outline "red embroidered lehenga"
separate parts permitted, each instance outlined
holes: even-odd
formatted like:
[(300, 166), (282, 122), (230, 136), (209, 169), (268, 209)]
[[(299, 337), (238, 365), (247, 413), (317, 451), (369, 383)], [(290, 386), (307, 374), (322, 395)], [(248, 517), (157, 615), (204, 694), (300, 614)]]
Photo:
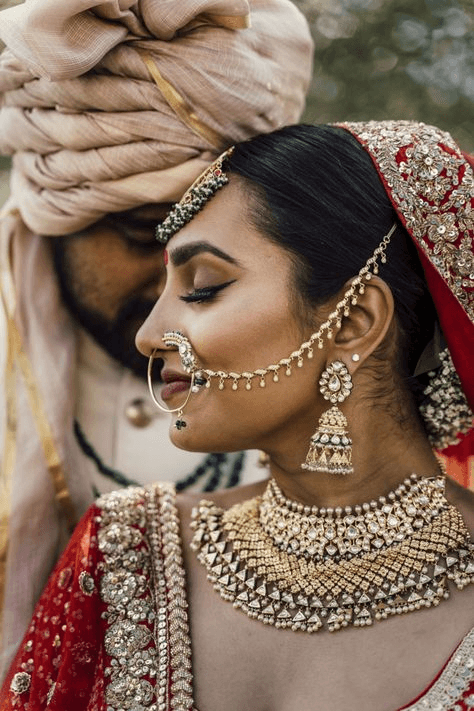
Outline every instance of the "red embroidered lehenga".
[(136, 488), (113, 493), (91, 508), (77, 528), (69, 545), (50, 579), (37, 607), (31, 624), (3, 688), (0, 708), (95, 710), (139, 708), (192, 708), (191, 662), (184, 575), (178, 525), (172, 484), (148, 489)]
[[(150, 487), (122, 490), (103, 497), (84, 517), (46, 587), (0, 696), (0, 711), (15, 710), (113, 711), (121, 709), (194, 711), (190, 639), (187, 618), (187, 601), (178, 515), (173, 486), (168, 483)], [(398, 711), (466, 711), (474, 707), (474, 629), (464, 638), (432, 685), (415, 700)]]

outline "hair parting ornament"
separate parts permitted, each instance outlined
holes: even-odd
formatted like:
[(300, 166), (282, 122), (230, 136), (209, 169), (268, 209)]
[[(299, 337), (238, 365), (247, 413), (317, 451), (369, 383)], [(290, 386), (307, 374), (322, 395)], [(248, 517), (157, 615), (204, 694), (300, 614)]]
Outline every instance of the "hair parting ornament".
[[(148, 383), (153, 401), (162, 411), (179, 413), (174, 427), (181, 429), (186, 426), (183, 416), (183, 411), (193, 393), (199, 392), (202, 387), (210, 388), (213, 380), (217, 381), (219, 390), (224, 390), (226, 381), (230, 381), (232, 391), (238, 390), (241, 381), (248, 392), (256, 380), (261, 388), (265, 387), (267, 375), (277, 384), (283, 371), (289, 377), (294, 367), (303, 367), (305, 357), (312, 359), (315, 347), (322, 349), (324, 345), (324, 338), (331, 339), (335, 329), (340, 329), (343, 317), (348, 317), (351, 306), (355, 306), (360, 295), (364, 293), (366, 284), (379, 270), (378, 262), (386, 263), (386, 250), (397, 226), (396, 222), (384, 237), (369, 259), (352, 281), (350, 286), (328, 317), (314, 333), (296, 350), (276, 363), (254, 371), (232, 372), (199, 368), (198, 363), (191, 344), (185, 335), (178, 330), (168, 331), (163, 334), (162, 341), (169, 348), (177, 347), (184, 371), (191, 376), (190, 388), (185, 400), (180, 407), (170, 410), (160, 403), (154, 392), (152, 372), (156, 351), (151, 354), (148, 366)], [(156, 230), (157, 239), (165, 243), (200, 211), (208, 201), (229, 180), (222, 169), (223, 161), (232, 154), (233, 147), (224, 153), (200, 176), (186, 193), (181, 202), (174, 206), (166, 219)], [(349, 461), (346, 467), (330, 470), (341, 474), (349, 473), (352, 469)], [(312, 464), (305, 463), (304, 468), (315, 470)], [(318, 467), (318, 471), (327, 471)], [(338, 401), (346, 399), (341, 396)]]
[(180, 201), (174, 205), (163, 222), (157, 226), (155, 234), (159, 242), (166, 244), (172, 236), (188, 223), (204, 206), (213, 195), (222, 187), (228, 183), (228, 178), (222, 170), (223, 163), (232, 153), (235, 147), (231, 147), (223, 153), (200, 175), (186, 192)]

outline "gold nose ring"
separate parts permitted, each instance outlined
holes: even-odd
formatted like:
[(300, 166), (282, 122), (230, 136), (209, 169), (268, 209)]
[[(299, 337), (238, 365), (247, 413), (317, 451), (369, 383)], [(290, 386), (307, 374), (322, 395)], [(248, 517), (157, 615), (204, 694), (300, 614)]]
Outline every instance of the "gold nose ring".
[(194, 385), (195, 375), (194, 371), (191, 374), (190, 387), (185, 400), (183, 404), (176, 408), (170, 409), (164, 406), (158, 399), (154, 391), (153, 382), (153, 363), (156, 358), (156, 350), (155, 348), (149, 358), (147, 372), (148, 385), (151, 397), (155, 405), (161, 410), (167, 413), (176, 413), (174, 412), (182, 413), (182, 411), (188, 402), (193, 391), (192, 389)]

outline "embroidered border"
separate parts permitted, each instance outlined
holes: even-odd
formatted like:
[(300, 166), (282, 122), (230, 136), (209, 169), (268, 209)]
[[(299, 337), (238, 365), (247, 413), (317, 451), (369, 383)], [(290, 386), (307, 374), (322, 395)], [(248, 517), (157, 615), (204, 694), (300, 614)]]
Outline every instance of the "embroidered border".
[(176, 492), (173, 484), (161, 484), (147, 491), (147, 508), (152, 548), (152, 561), (158, 613), (156, 627), (156, 636), (160, 657), (158, 680), (158, 692), (159, 708), (181, 711), (191, 711), (193, 707), (193, 697), (191, 651), (191, 644), (187, 612), (186, 585), (179, 528), (179, 519), (176, 504)]
[(144, 502), (145, 489), (135, 487), (113, 492), (100, 498), (96, 503), (102, 512), (99, 517), (98, 546), (104, 557), (101, 564), (100, 595), (107, 608), (103, 615), (108, 624), (104, 636), (104, 647), (112, 661), (105, 671), (106, 676), (105, 695), (108, 711), (135, 709), (156, 709), (156, 673), (159, 663), (158, 652), (152, 631), (155, 618), (154, 602), (150, 583), (149, 546), (146, 537), (146, 520)]
[(100, 594), (106, 605), (104, 616), (108, 623), (104, 638), (105, 650), (112, 660), (105, 673), (109, 678), (105, 693), (108, 711), (135, 709), (154, 711), (191, 711), (193, 707), (191, 648), (187, 611), (186, 586), (175, 489), (173, 484), (156, 484), (146, 488), (136, 487), (117, 491), (100, 498), (96, 503), (100, 510), (99, 547), (105, 558), (101, 565)]
[(388, 186), (393, 204), (401, 216), (407, 229), (414, 237), (463, 307), (470, 319), (474, 322), (474, 172), (449, 133), (422, 123), (407, 121), (385, 121), (335, 124), (350, 132), (365, 148), (373, 159), (384, 182)]
[[(468, 633), (459, 646), (439, 678), (423, 698), (411, 705), (404, 708), (400, 711), (451, 711), (456, 703), (467, 702), (470, 709), (474, 706), (474, 694), (466, 700), (464, 696), (474, 678), (474, 629)], [(465, 707), (459, 706), (460, 711)]]

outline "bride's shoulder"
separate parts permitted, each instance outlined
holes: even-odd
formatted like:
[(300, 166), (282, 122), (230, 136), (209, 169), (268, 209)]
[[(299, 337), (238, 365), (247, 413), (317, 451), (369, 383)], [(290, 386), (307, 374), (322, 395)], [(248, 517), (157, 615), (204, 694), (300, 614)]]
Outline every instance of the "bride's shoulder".
[(129, 486), (125, 488), (115, 490), (102, 495), (95, 501), (95, 506), (101, 509), (106, 509), (124, 508), (139, 505), (145, 501), (153, 498), (165, 496), (174, 498), (176, 494), (175, 486), (173, 482), (161, 481), (163, 482), (156, 482), (143, 486)]
[(108, 526), (118, 524), (122, 526), (134, 526), (140, 528), (147, 528), (152, 521), (161, 520), (164, 510), (176, 515), (176, 494), (175, 485), (170, 482), (157, 482), (144, 486), (132, 486), (110, 492), (99, 497), (92, 508), (96, 511), (96, 520), (101, 529)]

